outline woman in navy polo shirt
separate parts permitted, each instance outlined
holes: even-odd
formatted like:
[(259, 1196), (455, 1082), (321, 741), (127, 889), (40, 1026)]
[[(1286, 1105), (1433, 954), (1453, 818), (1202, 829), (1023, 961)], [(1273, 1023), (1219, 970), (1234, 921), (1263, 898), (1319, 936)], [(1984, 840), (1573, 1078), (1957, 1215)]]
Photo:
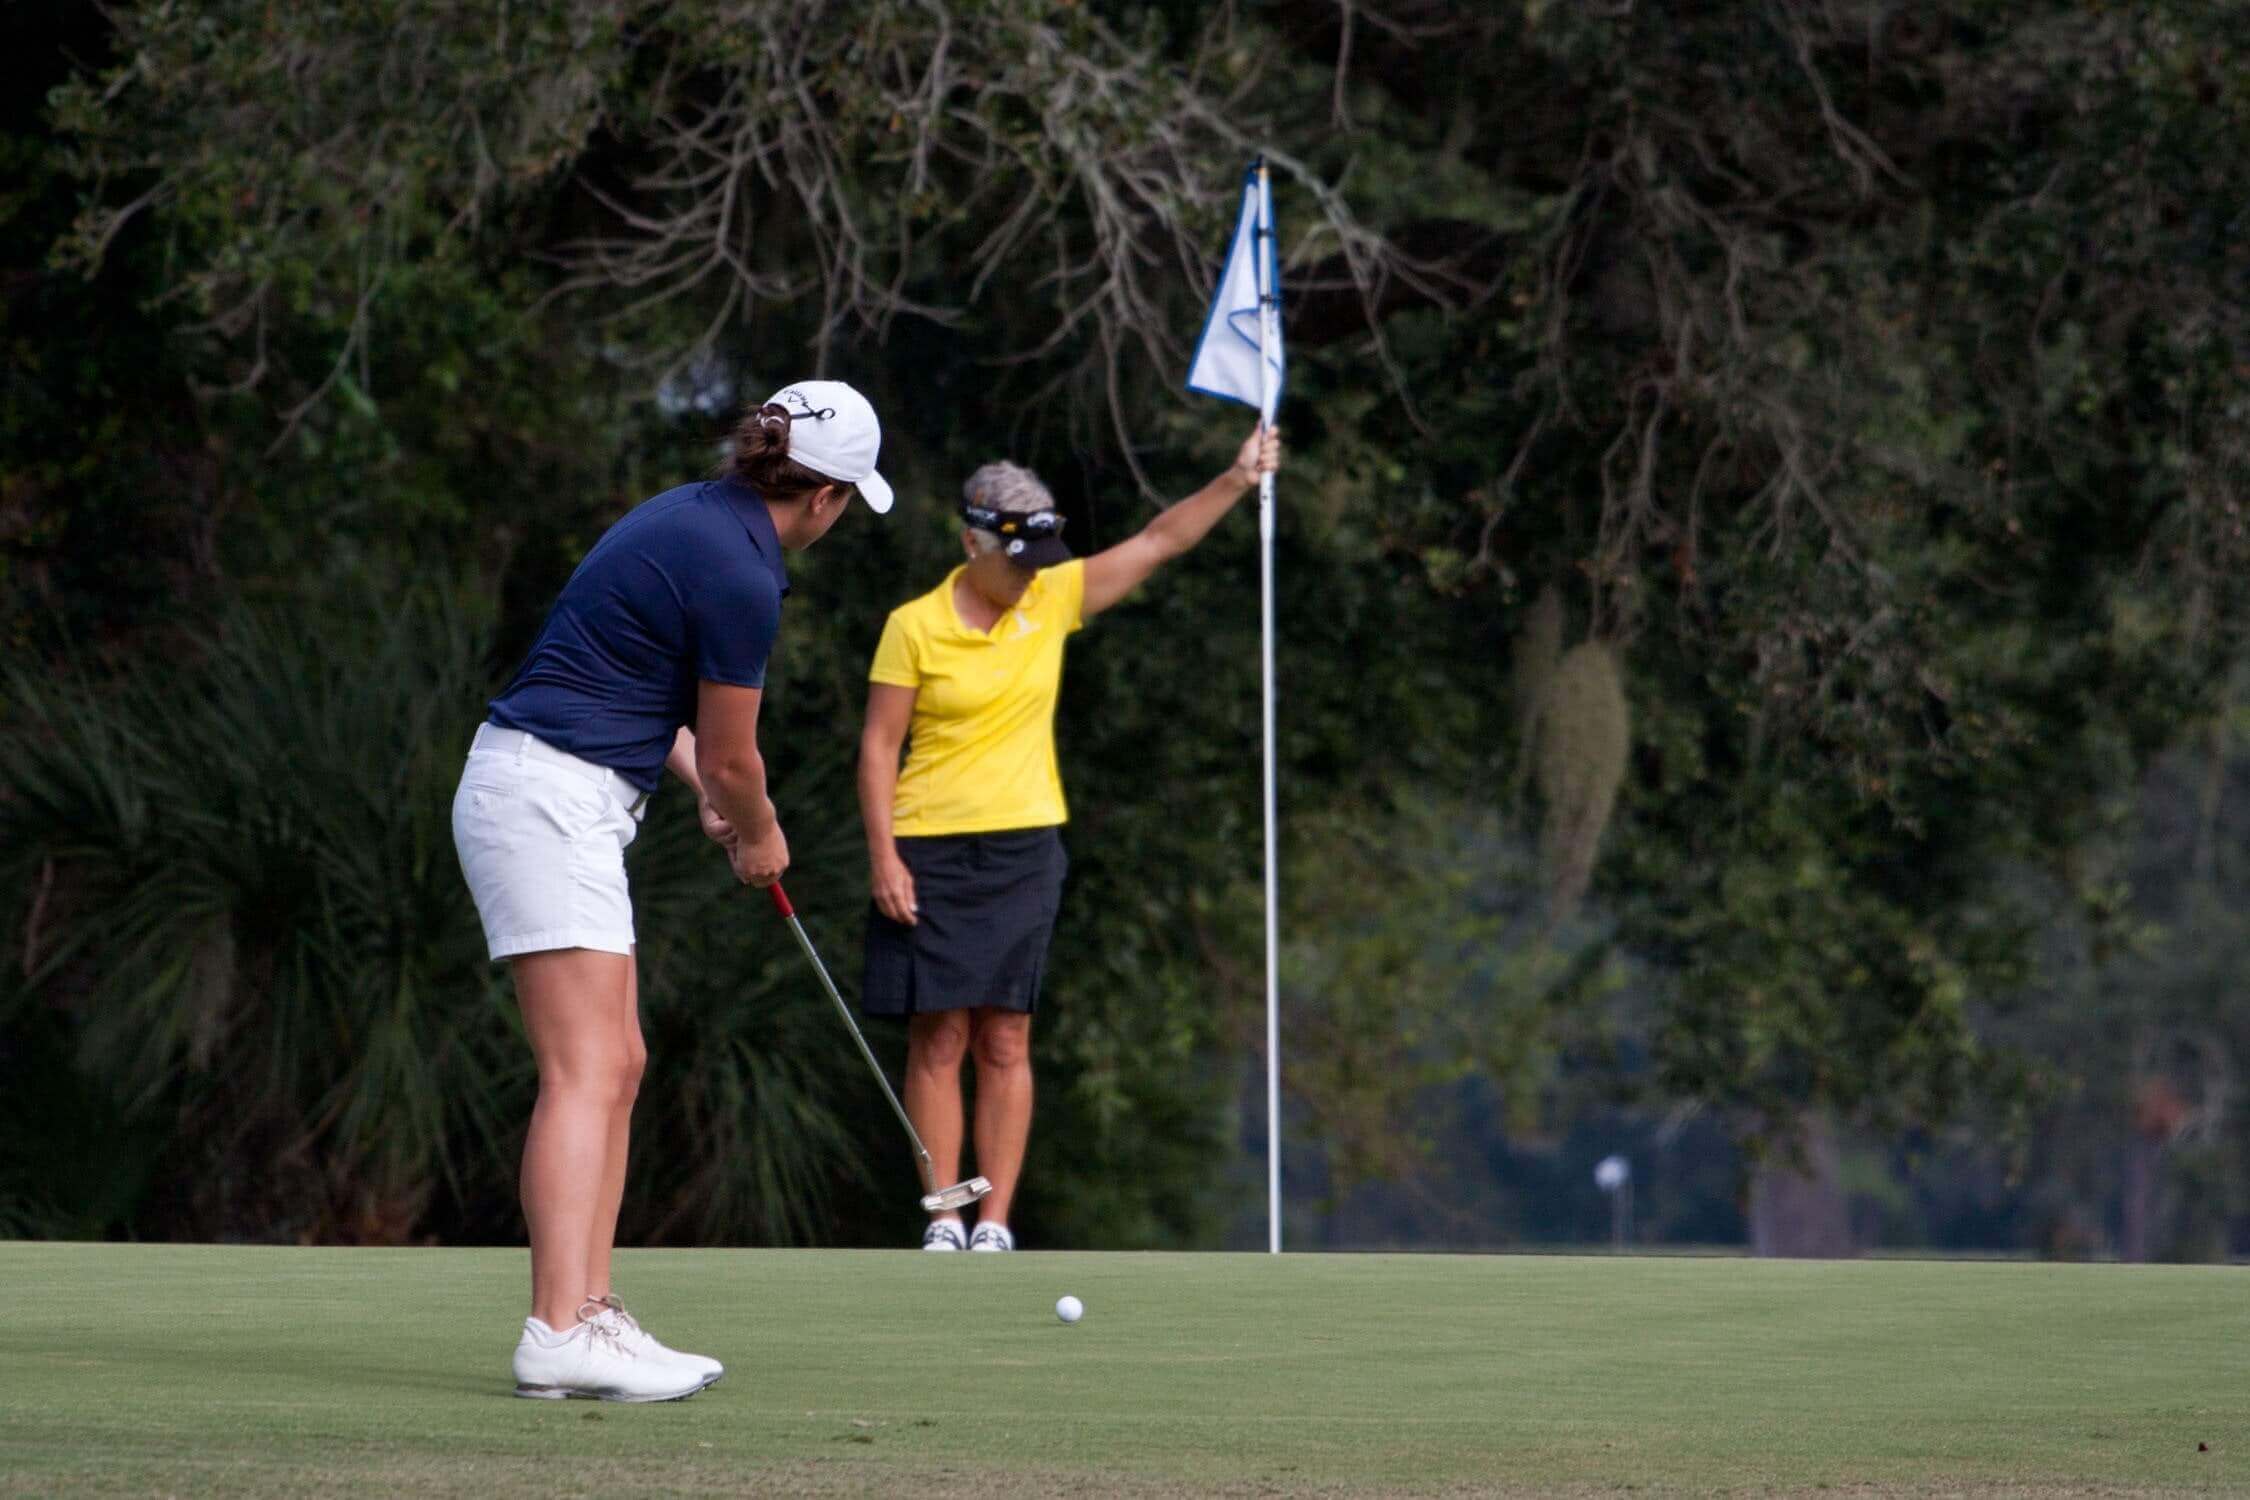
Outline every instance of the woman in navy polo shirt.
[(717, 1361), (668, 1349), (639, 1327), (612, 1292), (611, 1255), (627, 1160), (631, 1110), (647, 1055), (638, 1022), (633, 920), (621, 855), (666, 768), (696, 791), (702, 824), (746, 883), (771, 886), (788, 866), (788, 847), (768, 795), (756, 730), (764, 673), (788, 585), (782, 557), (824, 536), (858, 492), (878, 514), (891, 509), (891, 488), (875, 471), (881, 428), (866, 399), (839, 381), (791, 384), (741, 420), (722, 476), (668, 490), (637, 507), (600, 538), (565, 586), (526, 660), (478, 730), (452, 809), (455, 843), (495, 961), (508, 960), (541, 1081), (522, 1160), (521, 1190), (532, 1254), (532, 1307), (513, 1360), (518, 1396), (650, 1401), (691, 1396), (724, 1373)]

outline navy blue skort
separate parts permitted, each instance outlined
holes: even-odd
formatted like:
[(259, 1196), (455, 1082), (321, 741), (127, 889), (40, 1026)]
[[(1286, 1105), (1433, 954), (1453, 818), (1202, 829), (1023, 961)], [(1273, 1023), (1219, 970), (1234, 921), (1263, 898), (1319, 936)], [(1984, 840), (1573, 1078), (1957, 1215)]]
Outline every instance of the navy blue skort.
[(870, 903), (861, 994), (862, 1010), (869, 1016), (901, 1016), (987, 1006), (1030, 1014), (1036, 1009), (1068, 861), (1057, 826), (984, 833), (897, 838), (896, 845), (915, 882), (918, 922), (911, 926), (892, 921)]

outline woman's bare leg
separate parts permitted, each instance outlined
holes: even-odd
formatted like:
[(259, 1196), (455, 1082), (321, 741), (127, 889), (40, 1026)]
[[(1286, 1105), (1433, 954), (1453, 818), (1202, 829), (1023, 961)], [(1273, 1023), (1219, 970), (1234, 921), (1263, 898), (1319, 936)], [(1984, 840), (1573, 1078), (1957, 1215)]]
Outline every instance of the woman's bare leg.
[(625, 1003), (618, 1021), (618, 1040), (626, 1049), (633, 1087), (616, 1102), (611, 1117), (600, 1210), (591, 1240), (584, 1295), (591, 1299), (611, 1293), (611, 1260), (628, 1163), (632, 1113), (639, 1081), (645, 1071), (647, 1053), (637, 1014), (637, 955), (628, 962)]
[(965, 1127), (960, 1072), (969, 1044), (971, 1029), (969, 1012), (956, 1010), (910, 1016), (903, 1103), (930, 1156), (937, 1186), (958, 1182)]
[(1006, 1224), (1022, 1169), (1033, 1113), (1033, 1076), (1029, 1058), (1030, 1014), (981, 1007), (974, 1012), (973, 1049), (976, 1065), (975, 1150), (977, 1171), (992, 1182), (992, 1192), (979, 1204), (980, 1221)]
[[(629, 1110), (641, 1072), (637, 1049), (626, 1045), (620, 1018), (631, 1014), (633, 960), (628, 955), (570, 948), (520, 956), (512, 964), (520, 1009), (539, 1069), (539, 1091), (524, 1149), (521, 1189), (532, 1254), (532, 1312), (554, 1329), (575, 1326), (602, 1229), (614, 1230), (615, 1198), (608, 1193), (608, 1161), (619, 1108)], [(609, 1247), (600, 1245), (601, 1264), (606, 1268)]]

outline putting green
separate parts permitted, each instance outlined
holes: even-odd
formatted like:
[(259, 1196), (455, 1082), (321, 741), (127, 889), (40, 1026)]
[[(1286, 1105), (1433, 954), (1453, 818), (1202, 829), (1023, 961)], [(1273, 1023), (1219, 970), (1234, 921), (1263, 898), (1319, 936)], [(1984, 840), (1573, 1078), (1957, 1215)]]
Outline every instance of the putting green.
[[(1841, 1492), (1960, 1494), (2250, 1493), (2250, 1276), (2240, 1269), (1918, 1262), (1778, 1263), (1730, 1259), (1052, 1254), (926, 1256), (907, 1251), (624, 1251), (618, 1289), (659, 1336), (727, 1361), (727, 1380), (689, 1402), (650, 1406), (516, 1401), (507, 1393), (525, 1266), (522, 1252), (1, 1244), (0, 1277), (13, 1295), (0, 1332), (0, 1493), (579, 1495), (907, 1492), (933, 1483), (949, 1494)], [(1085, 1300), (1084, 1321), (1064, 1327), (1051, 1306), (1066, 1291)]]

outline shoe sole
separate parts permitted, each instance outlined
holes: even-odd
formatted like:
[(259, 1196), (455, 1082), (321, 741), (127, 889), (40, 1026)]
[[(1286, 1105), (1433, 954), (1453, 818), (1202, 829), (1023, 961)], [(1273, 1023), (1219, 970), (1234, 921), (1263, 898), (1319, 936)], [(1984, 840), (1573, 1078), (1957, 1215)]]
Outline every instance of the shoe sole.
[(723, 1372), (694, 1387), (674, 1394), (638, 1395), (561, 1387), (516, 1385), (513, 1394), (519, 1398), (541, 1400), (591, 1399), (614, 1403), (649, 1404), (686, 1400), (706, 1390), (723, 1378)]

